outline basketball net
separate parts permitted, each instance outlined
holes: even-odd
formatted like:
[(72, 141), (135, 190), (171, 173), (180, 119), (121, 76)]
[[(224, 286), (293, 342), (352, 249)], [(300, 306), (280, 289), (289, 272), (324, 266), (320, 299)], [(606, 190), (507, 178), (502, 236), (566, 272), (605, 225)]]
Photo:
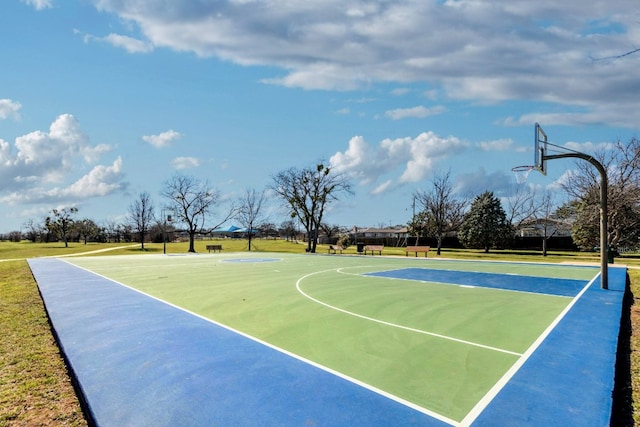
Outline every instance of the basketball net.
[(512, 172), (514, 173), (516, 180), (517, 184), (522, 184), (526, 182), (530, 173), (536, 168), (533, 166), (517, 166), (512, 168)]

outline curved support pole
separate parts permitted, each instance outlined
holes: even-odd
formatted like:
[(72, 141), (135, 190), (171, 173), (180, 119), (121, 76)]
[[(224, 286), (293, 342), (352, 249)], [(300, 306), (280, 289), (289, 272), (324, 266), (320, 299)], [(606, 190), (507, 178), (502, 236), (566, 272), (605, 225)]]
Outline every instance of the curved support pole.
[(599, 171), (601, 178), (600, 201), (600, 246), (601, 268), (601, 289), (608, 289), (608, 227), (607, 220), (608, 214), (607, 210), (608, 202), (607, 198), (608, 192), (608, 180), (606, 171), (600, 162), (591, 156), (578, 152), (570, 153), (556, 155), (542, 156), (543, 161), (571, 157), (580, 158), (589, 162)]

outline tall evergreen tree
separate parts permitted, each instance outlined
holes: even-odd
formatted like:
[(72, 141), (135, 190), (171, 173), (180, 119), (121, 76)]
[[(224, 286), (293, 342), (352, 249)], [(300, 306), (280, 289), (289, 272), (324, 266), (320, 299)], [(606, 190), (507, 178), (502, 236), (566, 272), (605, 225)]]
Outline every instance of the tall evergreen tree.
[(491, 192), (487, 191), (475, 198), (470, 209), (464, 217), (463, 222), (458, 232), (458, 237), (460, 241), (465, 247), (476, 248), (483, 248), (486, 254), (491, 247), (505, 245), (513, 234), (512, 227), (508, 222), (506, 218), (506, 214), (499, 199)]

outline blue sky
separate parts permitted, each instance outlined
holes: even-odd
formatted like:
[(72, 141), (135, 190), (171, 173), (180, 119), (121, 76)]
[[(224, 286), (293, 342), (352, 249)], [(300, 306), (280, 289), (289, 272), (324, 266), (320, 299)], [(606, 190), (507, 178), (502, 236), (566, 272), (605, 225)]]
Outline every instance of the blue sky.
[[(29, 218), (39, 223), (54, 208), (78, 206), (77, 218), (90, 218), (99, 223), (125, 221), (131, 203), (145, 190), (159, 209), (163, 202), (160, 193), (164, 182), (178, 171), (209, 183), (221, 196), (210, 222), (212, 226), (247, 189), (261, 190), (283, 169), (312, 166), (321, 159), (350, 177), (355, 194), (332, 205), (324, 217), (328, 223), (357, 227), (404, 224), (410, 219), (413, 192), (428, 188), (434, 174), (449, 171), (459, 194), (479, 194), (487, 189), (506, 199), (515, 189), (512, 166), (533, 164), (533, 124), (539, 121), (553, 143), (591, 154), (606, 148), (608, 143), (637, 136), (640, 117), (638, 106), (640, 52), (616, 58), (640, 47), (640, 11), (635, 0), (614, 0), (583, 2), (446, 0), (189, 0), (5, 0), (0, 15), (1, 62), (0, 73), (0, 232), (19, 230)], [(550, 191), (561, 200), (558, 184), (575, 166), (574, 161), (556, 160), (548, 164), (549, 175), (531, 174), (525, 188), (538, 194)], [(279, 224), (288, 218), (275, 202), (269, 206), (269, 221)]]

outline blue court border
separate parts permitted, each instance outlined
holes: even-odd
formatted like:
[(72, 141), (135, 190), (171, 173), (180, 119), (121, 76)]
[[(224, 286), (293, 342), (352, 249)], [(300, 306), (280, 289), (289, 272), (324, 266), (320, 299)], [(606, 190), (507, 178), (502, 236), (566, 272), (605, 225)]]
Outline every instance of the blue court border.
[[(77, 384), (91, 422), (99, 426), (257, 426), (444, 426), (448, 424), (218, 325), (58, 259), (30, 259), (29, 263), (38, 285), (57, 340)], [(522, 426), (588, 426), (609, 424), (619, 326), (626, 280), (626, 268), (609, 267), (610, 290), (600, 290), (597, 279), (533, 355), (473, 422), (473, 426), (517, 425)]]
[(554, 278), (520, 275), (469, 271), (447, 270), (442, 270), (426, 268), (403, 268), (400, 269), (365, 274), (370, 276), (432, 282), (457, 285), (461, 285), (536, 293), (551, 295), (575, 297), (589, 281), (583, 280)]

